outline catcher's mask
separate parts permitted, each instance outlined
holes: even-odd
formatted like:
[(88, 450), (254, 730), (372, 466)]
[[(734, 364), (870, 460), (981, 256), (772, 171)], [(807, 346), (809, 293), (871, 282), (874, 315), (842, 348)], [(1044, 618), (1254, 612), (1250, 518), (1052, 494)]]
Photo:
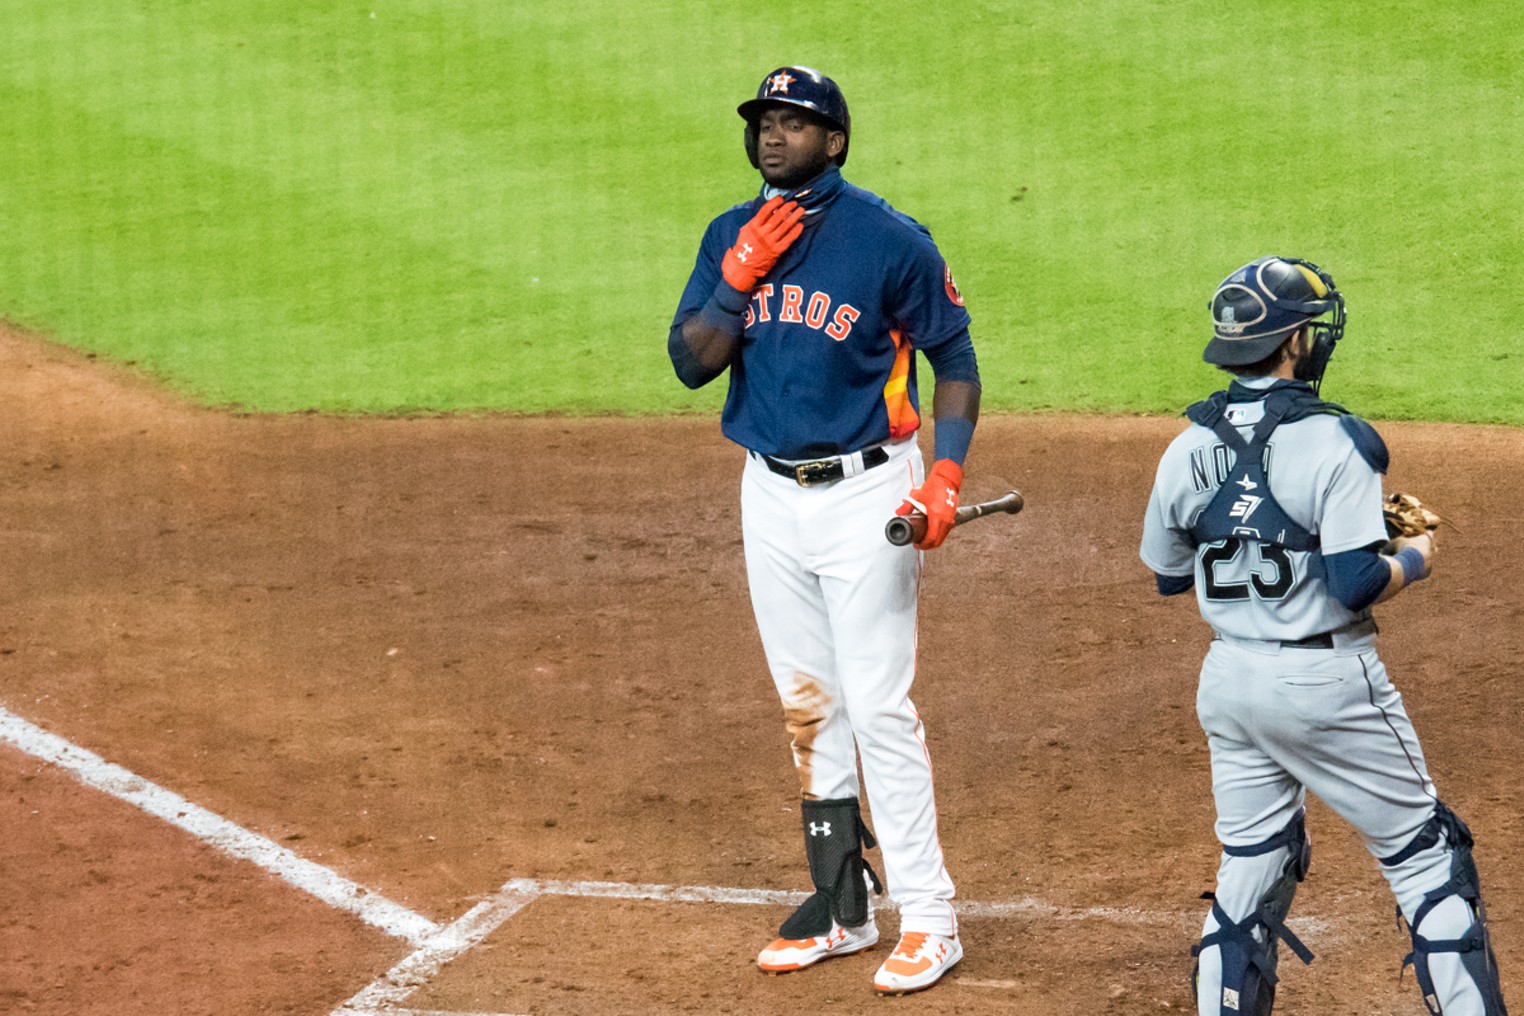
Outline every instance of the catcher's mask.
[(838, 167), (845, 164), (851, 134), (850, 117), (846, 101), (840, 89), (832, 79), (811, 68), (800, 66), (786, 66), (773, 71), (764, 78), (755, 97), (737, 106), (737, 111), (746, 122), (744, 142), (748, 157), (754, 168), (759, 167), (758, 144), (758, 122), (763, 111), (769, 107), (782, 105), (805, 109), (826, 121), (835, 129), (842, 131), (845, 136), (841, 152), (833, 158)]
[[(1338, 341), (1342, 338), (1346, 319), (1344, 299), (1330, 275), (1308, 260), (1268, 255), (1247, 264), (1222, 281), (1209, 305), (1214, 323), (1214, 336), (1202, 354), (1204, 361), (1226, 367), (1244, 366), (1263, 360), (1300, 327), (1312, 322), (1311, 353), (1297, 364), (1296, 376), (1317, 389)], [(1331, 314), (1327, 321), (1313, 320)]]

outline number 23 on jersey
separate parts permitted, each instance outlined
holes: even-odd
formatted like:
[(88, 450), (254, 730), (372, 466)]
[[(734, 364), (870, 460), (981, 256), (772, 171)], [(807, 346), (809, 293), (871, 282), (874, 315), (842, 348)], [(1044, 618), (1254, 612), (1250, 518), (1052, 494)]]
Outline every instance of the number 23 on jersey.
[[(1295, 576), (1292, 561), (1287, 549), (1277, 544), (1249, 540), (1227, 539), (1207, 545), (1201, 553), (1201, 558), (1206, 598), (1216, 601), (1239, 601), (1251, 599), (1251, 594), (1261, 600), (1275, 601), (1284, 598), (1293, 586)], [(1219, 574), (1219, 567), (1229, 576), (1246, 577), (1247, 581), (1226, 581)], [(1244, 565), (1234, 566), (1240, 559), (1244, 558)]]

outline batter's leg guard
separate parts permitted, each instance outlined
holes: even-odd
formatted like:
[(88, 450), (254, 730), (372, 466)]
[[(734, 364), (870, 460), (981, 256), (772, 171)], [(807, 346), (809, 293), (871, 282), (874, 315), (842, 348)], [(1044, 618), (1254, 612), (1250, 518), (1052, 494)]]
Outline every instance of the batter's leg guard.
[[(1397, 854), (1380, 860), (1385, 865), (1395, 865), (1438, 842), (1442, 836), (1451, 849), (1450, 878), (1445, 884), (1425, 894), (1409, 926), (1413, 949), (1403, 960), (1402, 970), (1413, 965), (1426, 1008), (1434, 1016), (1443, 1016), (1450, 999), (1441, 998), (1430, 963), (1435, 953), (1458, 953), (1462, 968), (1480, 993), (1484, 1016), (1506, 1016), (1497, 963), (1490, 941), (1477, 871), (1472, 854), (1473, 838), (1465, 823), (1442, 803), (1437, 805), (1435, 814), (1409, 845)], [(1459, 936), (1441, 939), (1424, 937), (1424, 921), (1439, 905), (1454, 896), (1464, 901), (1471, 923)]]
[[(1190, 950), (1196, 958), (1207, 948), (1217, 946), (1221, 962), (1221, 991), (1216, 1003), (1221, 1016), (1270, 1016), (1274, 1006), (1278, 941), (1284, 941), (1305, 965), (1313, 961), (1314, 955), (1284, 924), (1298, 885), (1305, 878), (1310, 867), (1311, 847), (1305, 828), (1305, 811), (1299, 811), (1286, 827), (1265, 841), (1246, 847), (1223, 846), (1229, 856), (1253, 857), (1284, 849), (1288, 854), (1282, 871), (1247, 917), (1235, 922), (1224, 911), (1213, 893), (1205, 893), (1202, 898), (1212, 900), (1212, 915), (1218, 926)], [(1192, 994), (1200, 994), (1199, 962), (1192, 974)]]
[(863, 849), (877, 844), (861, 817), (859, 803), (855, 797), (829, 800), (804, 800), (801, 807), (807, 857), (815, 892), (781, 925), (780, 934), (785, 939), (800, 939), (829, 934), (833, 920), (844, 927), (859, 927), (871, 917), (865, 876), (871, 880), (875, 892), (882, 893), (882, 884), (863, 856)]

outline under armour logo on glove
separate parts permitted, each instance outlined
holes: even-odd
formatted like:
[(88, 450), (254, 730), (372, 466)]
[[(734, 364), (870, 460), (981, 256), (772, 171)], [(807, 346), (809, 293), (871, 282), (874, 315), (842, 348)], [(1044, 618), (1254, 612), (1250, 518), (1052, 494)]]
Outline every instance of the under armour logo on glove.
[(916, 512), (926, 516), (925, 536), (914, 545), (919, 550), (933, 549), (940, 546), (955, 523), (962, 477), (962, 467), (947, 458), (935, 461), (923, 484), (910, 492), (895, 514), (903, 516)]
[(831, 836), (831, 823), (829, 821), (819, 823), (811, 822), (808, 827), (811, 836), (821, 835), (822, 836)]
[(771, 271), (779, 258), (802, 235), (805, 210), (794, 201), (784, 201), (782, 195), (776, 195), (761, 205), (754, 217), (739, 230), (737, 240), (721, 263), (721, 271), (726, 282), (739, 291), (749, 294), (761, 279)]

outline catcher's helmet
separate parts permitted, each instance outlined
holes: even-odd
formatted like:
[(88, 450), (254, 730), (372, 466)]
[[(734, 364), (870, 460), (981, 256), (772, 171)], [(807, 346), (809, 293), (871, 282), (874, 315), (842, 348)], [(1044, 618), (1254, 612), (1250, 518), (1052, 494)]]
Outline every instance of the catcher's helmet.
[(753, 166), (759, 167), (757, 125), (764, 109), (782, 104), (806, 109), (827, 121), (846, 136), (841, 151), (834, 159), (838, 167), (846, 161), (851, 132), (849, 111), (843, 93), (832, 79), (811, 68), (800, 66), (787, 66), (776, 69), (764, 78), (755, 97), (738, 106), (737, 111), (747, 123), (744, 134), (746, 152)]
[(1332, 319), (1313, 324), (1312, 352), (1297, 373), (1317, 387), (1336, 343), (1343, 337), (1346, 306), (1330, 275), (1309, 261), (1268, 255), (1247, 264), (1222, 280), (1209, 305), (1214, 323), (1214, 336), (1202, 354), (1204, 361), (1224, 367), (1245, 366), (1265, 359), (1301, 326), (1328, 313)]

